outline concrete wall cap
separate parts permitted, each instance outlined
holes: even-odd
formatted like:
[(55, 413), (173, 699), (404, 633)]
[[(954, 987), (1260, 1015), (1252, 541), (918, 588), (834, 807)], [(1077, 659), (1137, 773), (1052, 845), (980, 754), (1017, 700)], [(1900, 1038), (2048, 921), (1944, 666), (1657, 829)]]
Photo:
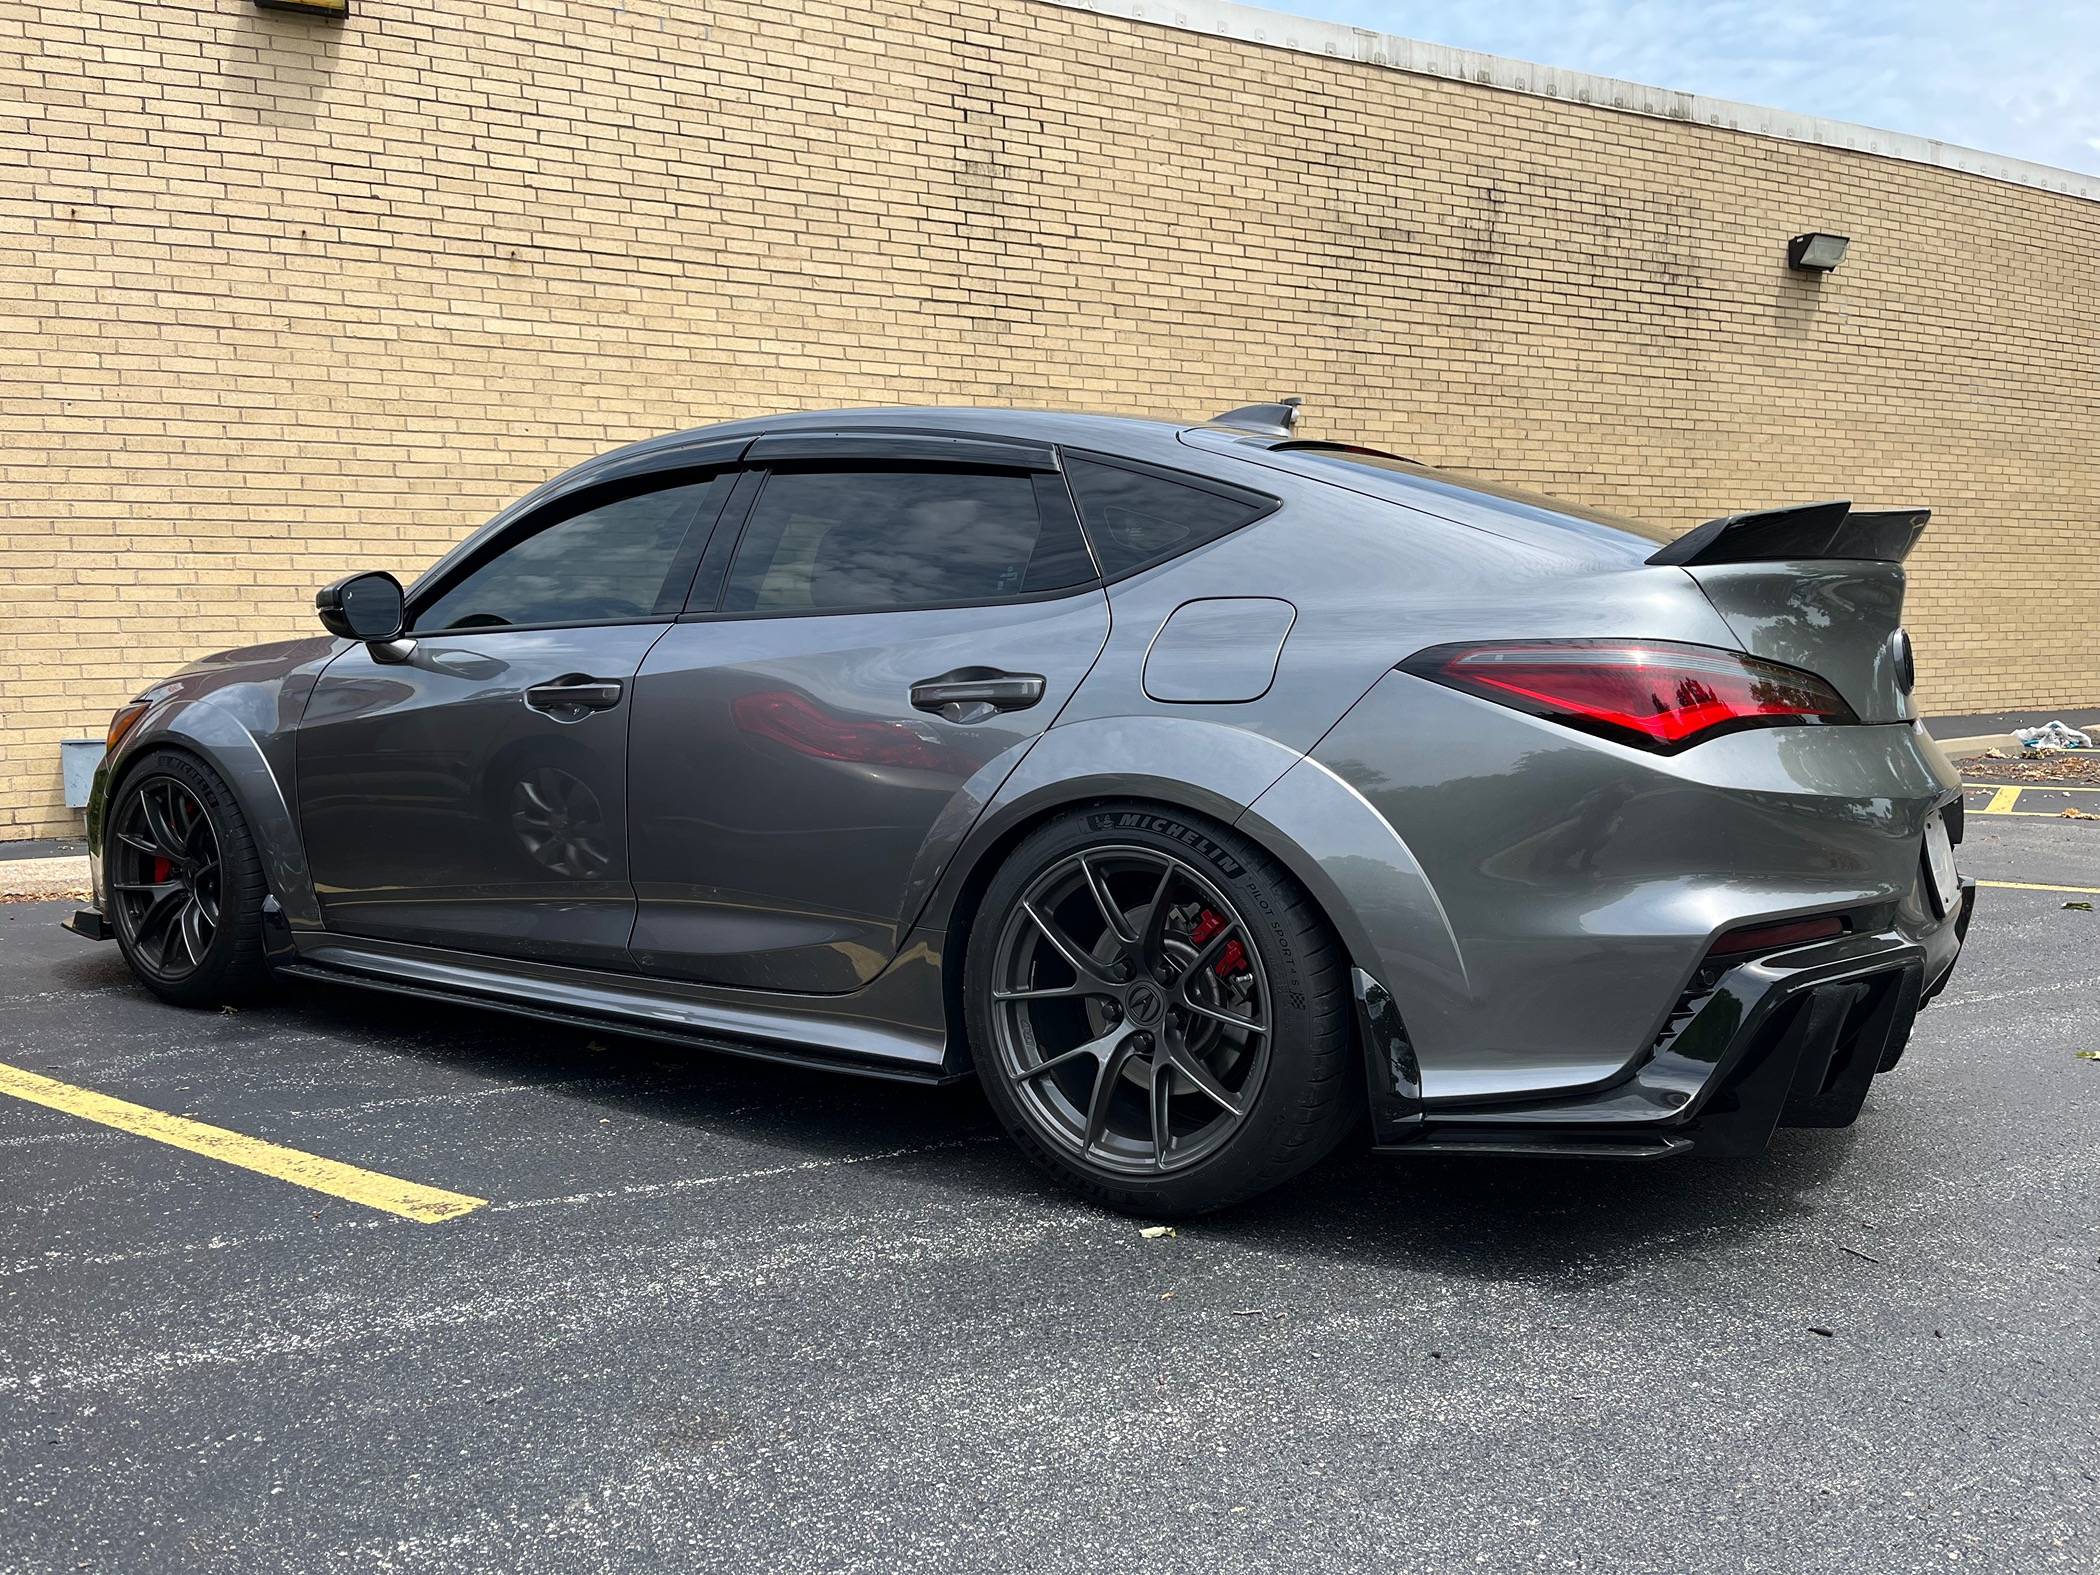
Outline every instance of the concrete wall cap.
[(2100, 202), (2100, 178), (1927, 138), (1790, 111), (1751, 105), (1429, 43), (1341, 23), (1319, 20), (1224, 0), (1042, 0), (1066, 8), (1561, 101), (1604, 110), (1661, 118), (1925, 165)]

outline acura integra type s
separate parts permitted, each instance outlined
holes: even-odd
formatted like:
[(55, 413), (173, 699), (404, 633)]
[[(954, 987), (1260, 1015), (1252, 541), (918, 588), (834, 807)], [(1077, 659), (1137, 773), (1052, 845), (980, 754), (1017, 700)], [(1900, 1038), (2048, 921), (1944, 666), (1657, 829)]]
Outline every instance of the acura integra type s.
[(170, 1003), (216, 1006), (276, 978), (346, 983), (882, 1077), (935, 1083), (974, 1073), (1015, 1141), (1062, 1179), (1110, 1206), (1164, 1216), (1216, 1208), (1276, 1185), (1357, 1132), (1391, 1155), (1460, 1151), (1644, 1158), (1759, 1151), (1775, 1127), (1848, 1125), (1957, 959), (1974, 893), (1954, 868), (1963, 815), (1958, 778), (1914, 716), (1902, 564), (1927, 515), (1823, 503), (1734, 515), (1675, 536), (1347, 444), (1301, 440), (1290, 401), (1191, 425), (1008, 410), (861, 410), (752, 419), (640, 442), (575, 468), (505, 510), (404, 591), (387, 573), (355, 574), (318, 595), (326, 636), (208, 656), (116, 713), (89, 812), (96, 901), (71, 927), (116, 940), (141, 982)]

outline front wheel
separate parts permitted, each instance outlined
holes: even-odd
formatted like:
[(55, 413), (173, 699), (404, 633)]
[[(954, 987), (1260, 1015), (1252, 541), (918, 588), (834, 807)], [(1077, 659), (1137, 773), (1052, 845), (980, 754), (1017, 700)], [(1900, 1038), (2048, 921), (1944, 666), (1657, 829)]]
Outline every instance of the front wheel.
[(1182, 1216), (1222, 1207), (1274, 1186), (1324, 1157), (1347, 1131), (1361, 1103), (1342, 951), (1307, 895), (1280, 865), (1236, 832), (1199, 818), (1142, 804), (1112, 804), (1066, 813), (1026, 837), (990, 882), (967, 947), (965, 982), (973, 1056), (992, 1106), (1025, 1151), (1059, 1177), (1112, 1208), (1158, 1216)]
[(253, 995), (270, 975), (260, 938), (261, 910), (266, 891), (257, 850), (231, 791), (215, 771), (183, 752), (159, 748), (128, 770), (111, 807), (104, 851), (105, 882), (112, 924), (122, 953), (135, 975), (160, 998), (182, 1006), (218, 1006)]

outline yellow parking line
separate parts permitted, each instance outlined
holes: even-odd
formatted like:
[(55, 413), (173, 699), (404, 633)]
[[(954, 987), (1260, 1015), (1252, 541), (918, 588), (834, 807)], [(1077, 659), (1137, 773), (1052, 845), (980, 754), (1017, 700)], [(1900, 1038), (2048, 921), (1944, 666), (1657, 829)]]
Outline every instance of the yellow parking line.
[(125, 1101), (0, 1062), (0, 1093), (76, 1116), (312, 1190), (423, 1223), (439, 1223), (483, 1207), (488, 1200), (399, 1179)]
[(1983, 880), (1978, 880), (1978, 886), (1999, 889), (2090, 895), (2100, 895), (2100, 887), (2089, 887)]
[(2001, 786), (1996, 789), (1992, 797), (1979, 812), (1985, 814), (2005, 814), (2012, 813), (2023, 790), (2017, 786)]
[[(2036, 781), (2017, 785), (2015, 791), (2030, 789), (2048, 792), (2100, 793), (2100, 785), (2085, 785)], [(1974, 791), (1998, 788), (2006, 785), (1990, 783), (1963, 783), (1964, 787)]]

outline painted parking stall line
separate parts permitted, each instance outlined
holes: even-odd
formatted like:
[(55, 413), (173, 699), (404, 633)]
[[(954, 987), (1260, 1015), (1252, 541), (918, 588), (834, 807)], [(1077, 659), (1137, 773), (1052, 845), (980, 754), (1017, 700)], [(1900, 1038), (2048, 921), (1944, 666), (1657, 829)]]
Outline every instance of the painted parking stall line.
[(2050, 893), (2063, 893), (2100, 896), (2100, 887), (2030, 883), (2009, 881), (1979, 880), (1976, 885), (1983, 888)]
[[(1982, 815), (2021, 818), (2075, 818), (2073, 812), (2087, 814), (2100, 813), (2100, 803), (2092, 795), (2100, 795), (2100, 787), (2042, 782), (2022, 784), (1964, 783), (1972, 812)], [(1979, 802), (1973, 795), (1989, 795)]]
[(483, 1208), (489, 1200), (394, 1177), (106, 1095), (0, 1062), (0, 1093), (304, 1188), (421, 1223), (441, 1223)]

